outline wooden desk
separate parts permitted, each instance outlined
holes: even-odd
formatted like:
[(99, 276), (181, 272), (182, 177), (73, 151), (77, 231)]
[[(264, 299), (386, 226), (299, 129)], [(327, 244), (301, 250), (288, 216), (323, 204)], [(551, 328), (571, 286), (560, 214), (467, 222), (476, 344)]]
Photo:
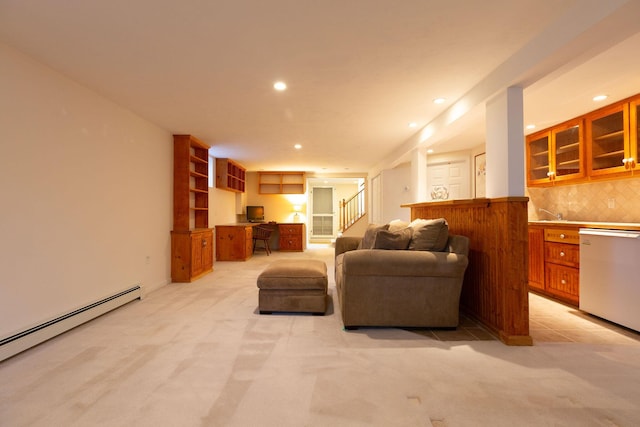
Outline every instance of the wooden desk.
[(305, 242), (305, 224), (301, 223), (240, 223), (236, 224), (216, 225), (216, 261), (245, 261), (252, 257), (253, 243), (253, 227), (259, 225), (265, 225), (274, 227), (274, 232), (270, 241), (270, 247), (272, 250), (289, 251), (303, 251)]

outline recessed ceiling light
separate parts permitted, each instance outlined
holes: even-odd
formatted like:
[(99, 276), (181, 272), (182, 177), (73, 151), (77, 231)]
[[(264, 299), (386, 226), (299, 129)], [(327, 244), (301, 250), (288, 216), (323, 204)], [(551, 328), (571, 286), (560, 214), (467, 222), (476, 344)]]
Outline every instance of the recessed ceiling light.
[(412, 122), (408, 124), (408, 127), (413, 128), (417, 127), (417, 123), (413, 122)]
[(536, 128), (536, 125), (534, 124), (530, 124), (526, 126), (526, 129), (530, 129), (528, 130)]
[(301, 150), (302, 146), (301, 144), (296, 144), (295, 143), (294, 148), (299, 150), (300, 148)]
[(274, 89), (278, 91), (282, 91), (286, 90), (287, 86), (286, 83), (282, 82), (283, 81), (279, 81), (275, 83), (274, 84)]
[(427, 149), (427, 153), (430, 154), (431, 154), (435, 151), (432, 149)]
[(438, 104), (442, 104), (447, 100), (444, 98), (435, 98), (433, 101), (433, 103)]
[(602, 101), (608, 98), (608, 96), (606, 95), (598, 95), (593, 97), (593, 101), (599, 102), (597, 101)]

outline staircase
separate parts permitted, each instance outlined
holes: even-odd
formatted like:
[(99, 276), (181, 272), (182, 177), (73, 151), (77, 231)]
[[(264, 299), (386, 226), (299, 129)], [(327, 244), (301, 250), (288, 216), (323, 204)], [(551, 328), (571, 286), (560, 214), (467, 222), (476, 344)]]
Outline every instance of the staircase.
[(366, 212), (365, 193), (365, 189), (364, 187), (348, 199), (343, 199), (340, 203), (340, 210), (339, 217), (340, 221), (339, 228), (339, 232), (342, 233), (355, 224), (358, 220), (364, 216)]

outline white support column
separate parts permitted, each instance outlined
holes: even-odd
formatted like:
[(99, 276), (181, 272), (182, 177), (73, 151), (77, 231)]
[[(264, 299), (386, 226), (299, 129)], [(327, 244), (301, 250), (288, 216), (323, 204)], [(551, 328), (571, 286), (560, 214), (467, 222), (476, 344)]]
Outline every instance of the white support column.
[(509, 87), (486, 103), (486, 193), (488, 198), (507, 197), (524, 197), (525, 183), (524, 185), (525, 171), (523, 116), (523, 91), (521, 87)]
[(427, 159), (426, 148), (422, 147), (418, 147), (412, 151), (411, 168), (411, 181), (413, 184), (411, 190), (411, 198), (415, 204), (427, 200), (428, 191), (427, 190)]

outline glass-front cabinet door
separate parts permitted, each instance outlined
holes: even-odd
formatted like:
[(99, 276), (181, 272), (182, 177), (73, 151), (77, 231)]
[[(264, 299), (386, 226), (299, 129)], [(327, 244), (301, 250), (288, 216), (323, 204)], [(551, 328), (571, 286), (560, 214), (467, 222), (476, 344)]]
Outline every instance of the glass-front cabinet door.
[(527, 182), (528, 186), (546, 184), (551, 183), (552, 175), (550, 156), (550, 149), (551, 145), (550, 132), (545, 132), (533, 134), (527, 137)]
[(629, 103), (616, 104), (594, 112), (586, 117), (587, 145), (588, 150), (587, 159), (587, 165), (590, 176), (594, 176), (625, 172), (625, 165), (629, 157), (628, 153), (629, 141)]
[(626, 169), (636, 173), (640, 172), (640, 166), (638, 166), (638, 156), (640, 153), (640, 97), (637, 97), (630, 102), (630, 128), (629, 149), (626, 155), (626, 160), (625, 165)]
[(582, 120), (573, 120), (554, 128), (551, 133), (553, 153), (552, 159), (553, 180), (558, 181), (583, 177), (585, 172), (583, 164), (584, 155), (583, 154), (583, 131)]

